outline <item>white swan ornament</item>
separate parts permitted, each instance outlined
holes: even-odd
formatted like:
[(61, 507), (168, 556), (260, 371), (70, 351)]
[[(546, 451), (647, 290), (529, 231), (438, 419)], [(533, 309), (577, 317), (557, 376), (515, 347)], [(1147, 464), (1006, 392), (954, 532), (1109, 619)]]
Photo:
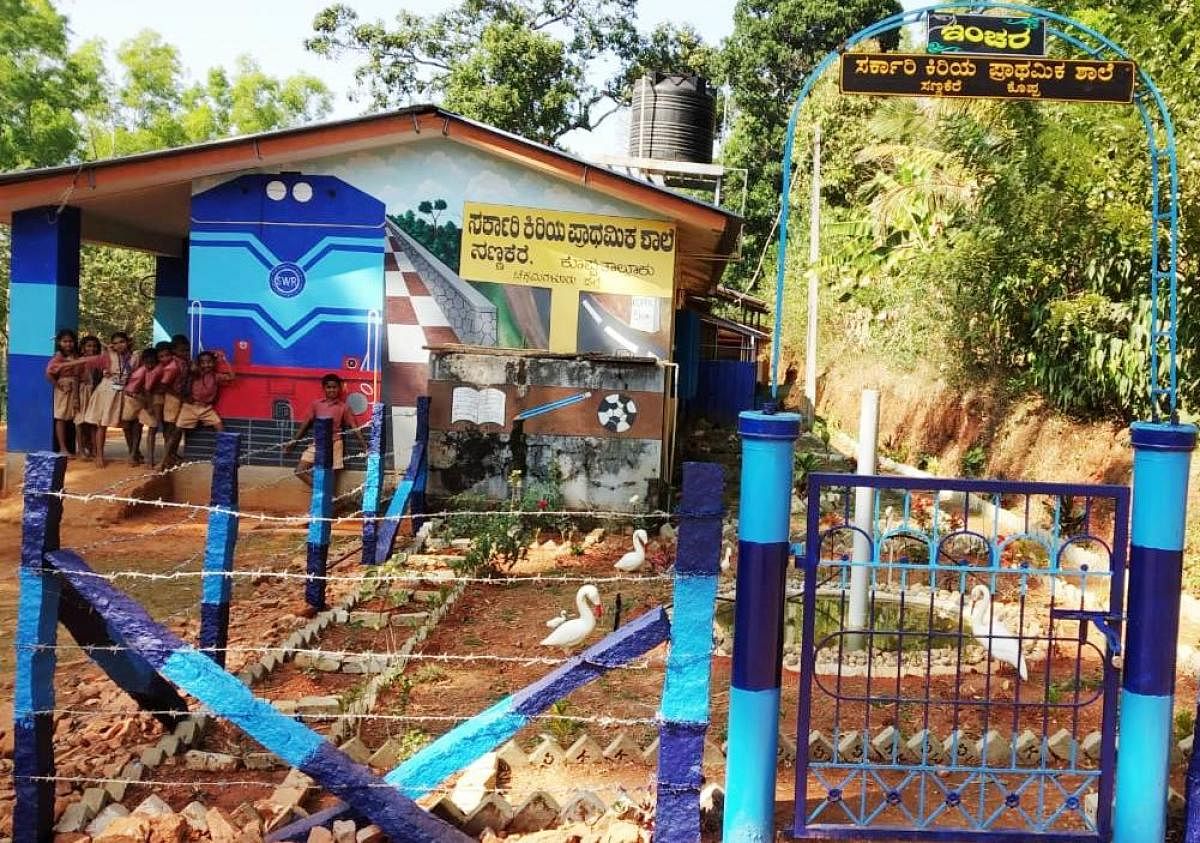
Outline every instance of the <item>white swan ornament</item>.
[(555, 629), (562, 625), (567, 619), (568, 615), (566, 610), (562, 610), (558, 615), (546, 621), (546, 626), (551, 629)]
[(729, 572), (731, 565), (732, 546), (727, 543), (724, 546), (724, 553), (720, 563), (720, 570), (725, 573)]
[(648, 533), (640, 528), (633, 533), (634, 550), (627, 553), (614, 564), (614, 568), (624, 572), (631, 573), (640, 570), (646, 563), (645, 546), (648, 541)]
[(987, 585), (979, 584), (971, 590), (972, 606), (970, 617), (973, 634), (987, 650), (989, 638), (991, 658), (1010, 664), (1017, 669), (1022, 680), (1028, 680), (1027, 664), (1016, 637), (1003, 622), (995, 618), (992, 602), (992, 595)]
[(555, 647), (568, 649), (584, 641), (595, 629), (597, 619), (602, 615), (603, 611), (598, 589), (592, 584), (581, 586), (576, 595), (576, 603), (579, 613), (578, 617), (558, 623), (552, 632), (540, 642), (540, 646)]
[(665, 522), (659, 527), (658, 536), (660, 542), (674, 544), (677, 540), (677, 532), (669, 522)]

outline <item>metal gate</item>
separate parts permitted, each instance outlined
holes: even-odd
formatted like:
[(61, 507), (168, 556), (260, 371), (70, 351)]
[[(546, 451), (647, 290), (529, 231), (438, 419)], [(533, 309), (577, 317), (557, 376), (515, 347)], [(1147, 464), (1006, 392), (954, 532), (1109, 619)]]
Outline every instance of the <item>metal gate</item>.
[(1126, 555), (1129, 495), (1124, 487), (816, 474), (809, 477), (804, 572), (794, 835), (802, 839), (896, 839), (1106, 841), (1110, 834), (1119, 674), (1119, 625)]

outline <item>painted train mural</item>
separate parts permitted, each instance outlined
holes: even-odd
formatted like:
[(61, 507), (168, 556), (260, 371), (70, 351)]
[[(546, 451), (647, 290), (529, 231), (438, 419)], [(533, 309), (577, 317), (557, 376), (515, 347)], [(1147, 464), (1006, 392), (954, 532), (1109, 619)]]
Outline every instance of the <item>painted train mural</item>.
[(349, 405), (361, 422), (381, 392), (380, 364), (383, 327), (385, 208), (382, 202), (335, 177), (294, 173), (245, 175), (193, 195), (189, 266), (189, 329), (194, 351), (222, 349), (233, 364), (238, 379), (221, 394), (217, 411), (237, 428), (237, 421), (272, 421), (280, 436), (290, 435), (290, 421), (303, 419), (310, 403), (321, 395), (320, 376), (334, 371), (345, 379)]

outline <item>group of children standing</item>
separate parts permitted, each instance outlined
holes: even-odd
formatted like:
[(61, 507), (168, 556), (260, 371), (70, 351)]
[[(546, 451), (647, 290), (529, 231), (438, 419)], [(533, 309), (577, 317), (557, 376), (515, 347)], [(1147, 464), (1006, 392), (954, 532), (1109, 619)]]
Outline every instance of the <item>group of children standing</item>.
[(149, 463), (155, 465), (156, 435), (161, 432), (164, 443), (164, 454), (160, 469), (176, 464), (183, 431), (206, 425), (222, 431), (223, 423), (213, 408), (221, 386), (233, 381), (233, 371), (221, 351), (200, 353), (193, 361), (188, 339), (180, 334), (134, 356), (127, 333), (114, 331), (107, 346), (94, 336), (85, 336), (81, 343), (73, 330), (63, 329), (55, 337), (55, 352), (45, 372), (54, 387), (54, 411), (56, 443), (61, 452), (68, 453), (68, 425), (75, 425), (78, 455), (105, 467), (104, 446), (108, 428), (122, 428), (132, 466), (146, 462), (140, 447), (144, 430), (148, 430)]

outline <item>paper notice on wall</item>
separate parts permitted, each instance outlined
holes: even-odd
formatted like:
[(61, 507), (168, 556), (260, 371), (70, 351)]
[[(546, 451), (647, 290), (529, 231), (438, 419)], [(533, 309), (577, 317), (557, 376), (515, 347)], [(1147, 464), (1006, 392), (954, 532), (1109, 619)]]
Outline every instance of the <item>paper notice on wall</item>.
[(495, 388), (475, 389), (471, 387), (456, 387), (452, 394), (451, 422), (466, 421), (478, 425), (489, 424), (504, 425), (506, 414), (506, 396), (503, 391)]
[(630, 327), (641, 332), (654, 333), (659, 330), (659, 315), (660, 299), (656, 297), (642, 296), (632, 296)]

